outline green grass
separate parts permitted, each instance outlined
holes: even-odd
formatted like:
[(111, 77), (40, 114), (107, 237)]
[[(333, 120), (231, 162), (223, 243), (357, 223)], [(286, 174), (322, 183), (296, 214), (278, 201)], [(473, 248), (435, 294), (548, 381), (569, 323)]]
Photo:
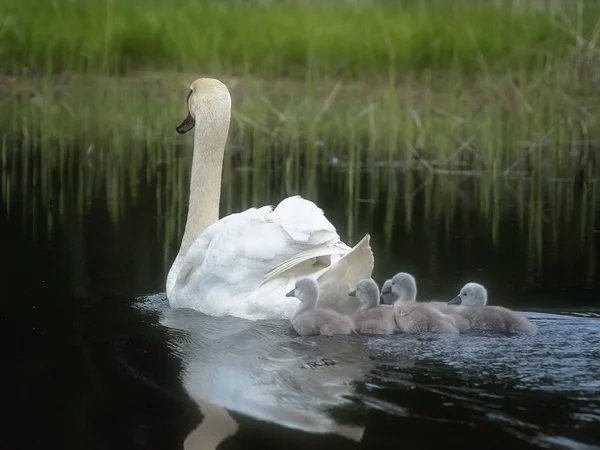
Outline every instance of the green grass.
[(408, 70), (422, 69), (459, 71), (465, 73), (495, 69), (534, 70), (556, 63), (575, 49), (585, 49), (596, 36), (600, 6), (595, 0), (560, 2), (559, 6), (537, 9), (525, 0), (522, 8), (514, 8), (511, 1), (500, 2), (487, 0), (381, 2), (357, 4), (340, 1), (318, 2), (270, 2), (262, 7), (250, 2), (179, 0), (110, 0), (100, 1), (78, 0), (43, 1), (33, 0), (0, 0), (0, 59), (3, 65), (16, 70), (25, 67), (57, 72), (65, 70), (89, 73), (121, 73), (136, 69), (159, 70), (189, 70), (213, 73), (259, 76), (263, 78), (292, 77), (319, 79), (326, 77), (361, 78), (386, 78)]

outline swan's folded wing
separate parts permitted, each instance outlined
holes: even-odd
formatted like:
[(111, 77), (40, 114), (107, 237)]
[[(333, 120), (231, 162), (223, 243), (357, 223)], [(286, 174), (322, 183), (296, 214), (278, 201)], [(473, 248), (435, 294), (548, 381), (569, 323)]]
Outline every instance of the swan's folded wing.
[(342, 243), (332, 245), (324, 244), (300, 252), (294, 255), (290, 258), (278, 264), (270, 271), (265, 275), (261, 283), (261, 285), (279, 276), (302, 263), (315, 258), (334, 255), (345, 255), (350, 249), (349, 247)]
[[(267, 219), (271, 223), (277, 224), (295, 242), (299, 244), (305, 244), (308, 248), (291, 255), (289, 259), (282, 261), (274, 266), (264, 277), (261, 285), (277, 277), (311, 259), (337, 255), (344, 255), (353, 250), (341, 241), (334, 227), (327, 219), (322, 210), (312, 202), (295, 195), (285, 199), (274, 209)], [(327, 266), (338, 262), (339, 258), (328, 258)]]
[[(200, 280), (212, 280), (216, 284), (244, 286), (248, 290), (258, 287), (267, 273), (280, 273), (282, 269), (293, 267), (290, 261), (295, 259), (296, 263), (317, 257), (345, 251), (344, 245), (312, 244), (310, 237), (307, 241), (294, 239), (278, 221), (270, 220), (270, 213), (266, 207), (243, 214), (239, 219), (223, 224), (211, 240), (203, 254), (203, 260), (189, 258), (190, 263), (195, 259), (197, 264), (191, 264), (194, 277), (198, 276)], [(210, 281), (199, 281), (202, 288), (212, 285)], [(179, 277), (182, 281), (186, 278)]]

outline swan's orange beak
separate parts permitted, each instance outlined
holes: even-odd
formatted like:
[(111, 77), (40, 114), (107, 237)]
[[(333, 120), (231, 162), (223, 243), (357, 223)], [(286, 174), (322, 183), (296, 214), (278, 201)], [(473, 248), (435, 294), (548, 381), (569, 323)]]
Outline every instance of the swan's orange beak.
[(179, 134), (184, 134), (194, 128), (195, 124), (195, 120), (192, 116), (189, 110), (189, 99), (193, 92), (191, 89), (188, 94), (187, 101), (188, 107), (187, 112), (185, 117), (179, 125), (177, 125), (176, 130)]

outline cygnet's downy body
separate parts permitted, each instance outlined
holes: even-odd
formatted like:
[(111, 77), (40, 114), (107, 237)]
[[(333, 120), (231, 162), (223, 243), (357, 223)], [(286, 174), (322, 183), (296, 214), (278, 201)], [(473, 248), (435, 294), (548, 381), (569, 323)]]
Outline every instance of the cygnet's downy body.
[[(467, 308), (462, 306), (450, 305), (446, 302), (434, 301), (429, 301), (431, 302), (421, 303), (432, 307), (444, 314), (450, 316), (453, 322), (453, 323), (460, 333), (467, 332), (470, 328), (470, 323), (466, 316), (463, 314)], [(392, 279), (389, 279), (383, 284), (381, 298), (386, 305), (393, 305), (399, 297), (391, 291)], [(416, 296), (416, 284), (415, 286), (415, 298)]]
[(449, 305), (448, 303), (437, 301), (431, 301), (426, 303), (428, 305), (434, 308), (440, 312), (450, 317), (458, 331), (461, 333), (468, 331), (471, 327), (470, 322), (467, 316), (468, 308), (464, 307), (465, 306)]
[(356, 290), (351, 292), (349, 295), (354, 296), (359, 300), (362, 306), (352, 317), (356, 331), (363, 334), (385, 335), (392, 334), (398, 331), (394, 315), (393, 309), (388, 306), (379, 306), (379, 301), (380, 293), (377, 284), (371, 279), (364, 279), (358, 282)]
[(459, 332), (455, 325), (452, 317), (437, 310), (436, 308), (425, 303), (420, 303), (416, 302), (417, 289), (414, 277), (410, 274), (401, 272), (395, 275), (390, 286), (390, 291), (398, 298), (393, 305), (393, 309), (396, 323), (399, 331), (406, 332), (423, 332), (448, 333), (456, 334)]
[(487, 291), (483, 285), (476, 283), (467, 283), (456, 297), (449, 302), (448, 305), (460, 305), (465, 307), (465, 313), (462, 314), (469, 320), (471, 329), (478, 330), (494, 331), (505, 333), (527, 333), (532, 334), (537, 331), (536, 326), (525, 317), (520, 314), (503, 307), (495, 306), (487, 306)]
[(317, 283), (313, 280), (306, 277), (297, 281), (294, 289), (286, 294), (286, 297), (297, 297), (301, 302), (291, 318), (291, 323), (294, 329), (298, 334), (303, 336), (310, 335), (326, 335), (349, 334), (354, 331), (353, 322), (349, 317), (326, 308), (315, 308), (318, 298), (319, 292)]

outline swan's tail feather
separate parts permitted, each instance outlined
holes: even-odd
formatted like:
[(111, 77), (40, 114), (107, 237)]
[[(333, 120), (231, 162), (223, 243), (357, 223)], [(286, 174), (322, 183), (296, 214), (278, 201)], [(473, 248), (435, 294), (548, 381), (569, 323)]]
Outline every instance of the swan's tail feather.
[(347, 282), (350, 288), (354, 288), (360, 279), (370, 278), (374, 267), (374, 259), (372, 250), (370, 246), (370, 235), (366, 234), (352, 249), (331, 266), (321, 271), (317, 278), (317, 282), (321, 285), (330, 280), (343, 280)]
[(349, 292), (356, 287), (357, 283), (362, 279), (371, 277), (374, 264), (373, 254), (369, 243), (371, 235), (367, 234), (352, 249), (335, 263), (319, 272), (316, 277), (320, 290), (319, 301), (318, 303), (319, 307), (327, 307), (343, 314), (351, 314), (357, 310), (360, 306), (359, 300), (355, 297), (349, 297)]
[(342, 314), (349, 315), (351, 314), (361, 307), (360, 302), (356, 297), (351, 297), (348, 295), (350, 291), (350, 285), (344, 280), (330, 279), (319, 285), (319, 298), (317, 304), (317, 308), (326, 308), (331, 309)]
[(311, 259), (334, 255), (342, 255), (352, 250), (341, 242), (340, 245), (330, 246), (332, 245), (324, 245), (308, 249), (300, 252), (288, 259), (282, 262), (276, 266), (264, 276), (261, 285), (281, 275), (288, 270), (298, 266), (298, 265)]

